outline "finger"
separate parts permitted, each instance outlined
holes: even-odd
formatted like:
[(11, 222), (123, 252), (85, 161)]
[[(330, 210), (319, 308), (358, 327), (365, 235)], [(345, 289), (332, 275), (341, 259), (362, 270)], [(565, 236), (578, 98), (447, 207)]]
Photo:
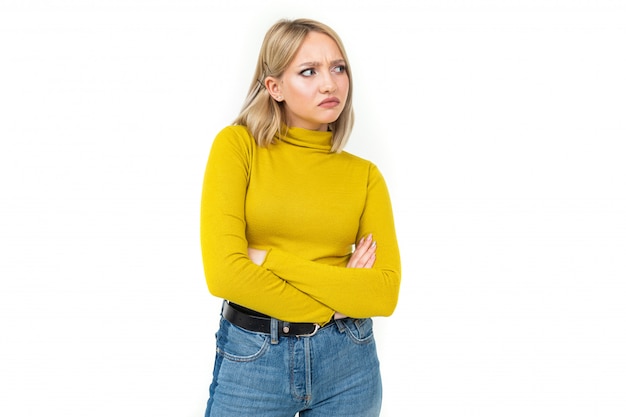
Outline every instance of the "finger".
[(355, 249), (355, 252), (359, 251), (363, 252), (367, 250), (371, 246), (373, 239), (373, 238), (371, 234), (370, 234), (362, 238), (361, 239)]
[(364, 256), (368, 256), (376, 252), (377, 246), (377, 245), (376, 241), (371, 241), (368, 246), (363, 246), (361, 254), (362, 258)]
[(350, 261), (351, 266), (354, 267), (359, 267), (360, 262), (363, 258), (368, 256), (368, 251), (372, 245), (368, 242), (363, 242), (357, 247), (351, 256)]
[(374, 260), (369, 259), (376, 253), (376, 242), (372, 241), (368, 246), (363, 245), (357, 250), (353, 254), (351, 258), (348, 263), (347, 267), (360, 268), (368, 267), (365, 265), (373, 265)]
[(364, 244), (365, 238), (362, 238), (356, 246), (354, 251), (351, 255), (349, 260), (346, 266), (349, 267), (355, 267), (359, 260), (364, 254), (366, 252), (367, 248)]
[(375, 253), (376, 248), (376, 244), (371, 233), (363, 237), (362, 237), (356, 245), (355, 249), (348, 262), (346, 266), (352, 268), (359, 268), (363, 267), (367, 264), (370, 257), (372, 253)]
[(368, 269), (372, 268), (375, 262), (376, 258), (375, 252), (368, 260), (363, 267), (364, 268)]
[(368, 250), (366, 254), (360, 258), (358, 262), (359, 268), (370, 268), (372, 267), (374, 263), (376, 258), (375, 247), (373, 247)]
[(347, 265), (347, 267), (354, 268), (359, 268), (366, 260), (363, 259), (365, 255), (365, 253), (358, 252), (355, 252), (351, 257)]

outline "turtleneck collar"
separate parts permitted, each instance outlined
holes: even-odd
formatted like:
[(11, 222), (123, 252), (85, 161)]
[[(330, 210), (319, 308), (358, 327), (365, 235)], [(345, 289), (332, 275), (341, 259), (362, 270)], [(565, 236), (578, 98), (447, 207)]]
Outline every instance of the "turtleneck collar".
[[(329, 152), (332, 146), (332, 131), (317, 131), (300, 128), (292, 127), (287, 129), (285, 134), (281, 137), (277, 133), (276, 137), (282, 141), (296, 146), (322, 150)], [(282, 130), (282, 134), (286, 130)]]

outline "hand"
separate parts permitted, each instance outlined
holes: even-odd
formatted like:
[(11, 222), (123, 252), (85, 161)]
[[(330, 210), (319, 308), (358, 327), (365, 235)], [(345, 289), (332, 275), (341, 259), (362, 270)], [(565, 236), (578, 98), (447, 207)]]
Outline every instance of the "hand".
[(375, 253), (376, 251), (376, 241), (373, 240), (372, 233), (361, 239), (356, 246), (355, 250), (352, 255), (346, 266), (349, 268), (371, 268), (374, 264), (376, 257)]
[[(368, 236), (361, 238), (355, 248), (355, 250), (347, 264), (346, 267), (351, 268), (372, 268), (376, 258), (375, 254), (376, 250), (376, 241), (373, 240), (372, 234), (369, 234)], [(339, 312), (334, 312), (334, 319), (337, 320), (347, 318), (347, 315)]]
[(255, 264), (260, 266), (261, 265), (262, 265), (265, 260), (268, 251), (264, 250), (251, 248), (248, 248), (248, 256), (251, 261)]

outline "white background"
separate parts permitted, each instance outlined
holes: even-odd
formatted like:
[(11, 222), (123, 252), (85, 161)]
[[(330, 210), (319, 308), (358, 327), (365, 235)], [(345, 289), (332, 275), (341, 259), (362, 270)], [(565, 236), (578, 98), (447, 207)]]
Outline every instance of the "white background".
[(199, 202), (204, 168), (213, 136), (236, 116), (247, 90), (264, 31), (279, 18), (312, 17), (333, 26), (343, 38), (353, 66), (357, 124), (347, 150), (374, 161), (385, 174), (392, 194), (403, 260), (403, 281), (399, 305), (393, 317), (376, 319), (385, 390), (383, 416), (626, 416), (626, 162), (626, 7), (622, 1), (483, 1), (193, 1), (189, 0), (23, 1), (0, 2), (0, 416), (202, 416), (207, 396), (220, 303), (206, 291), (199, 247)]

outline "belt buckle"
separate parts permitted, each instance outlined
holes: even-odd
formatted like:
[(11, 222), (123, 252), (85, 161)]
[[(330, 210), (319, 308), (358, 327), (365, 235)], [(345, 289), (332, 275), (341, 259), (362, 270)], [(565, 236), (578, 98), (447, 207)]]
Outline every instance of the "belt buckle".
[(311, 337), (315, 335), (321, 327), (319, 324), (315, 323), (315, 327), (313, 331), (313, 332), (306, 334), (298, 335), (301, 337)]

